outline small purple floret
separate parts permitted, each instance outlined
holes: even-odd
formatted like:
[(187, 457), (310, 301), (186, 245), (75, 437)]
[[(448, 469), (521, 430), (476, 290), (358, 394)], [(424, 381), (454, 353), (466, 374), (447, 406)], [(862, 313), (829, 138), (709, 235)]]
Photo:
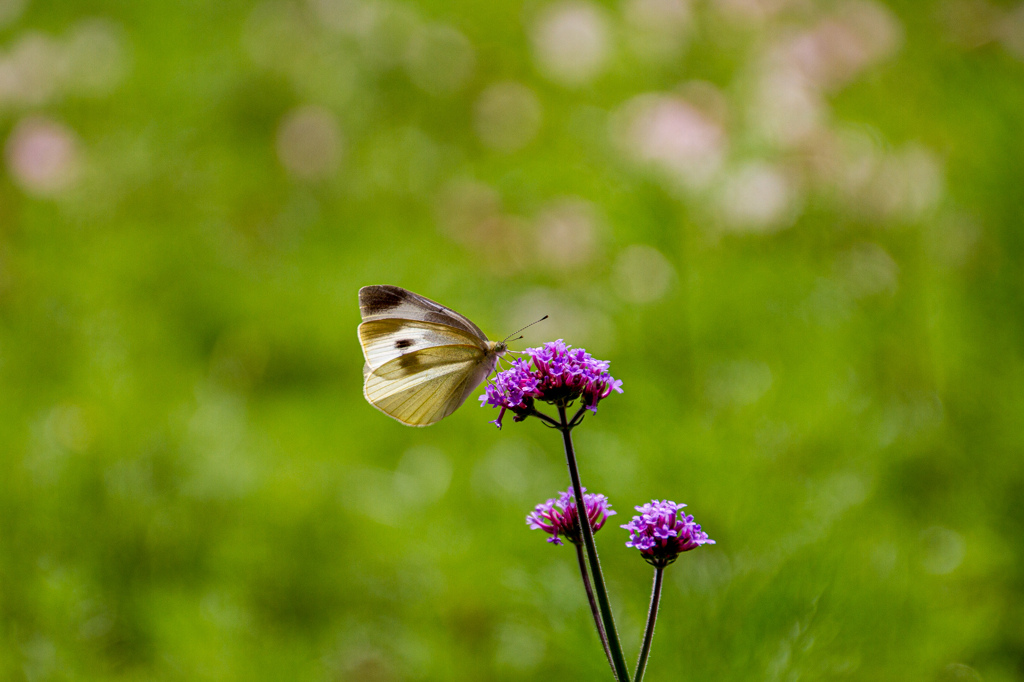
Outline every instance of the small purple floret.
[(620, 526), (630, 532), (630, 539), (626, 543), (626, 547), (636, 547), (646, 561), (656, 567), (664, 567), (674, 562), (680, 553), (691, 550), (705, 544), (715, 544), (694, 520), (693, 516), (680, 512), (687, 505), (665, 500), (654, 500), (650, 503), (635, 507), (639, 515), (632, 517), (630, 523)]
[(500, 429), (505, 412), (509, 410), (513, 412), (515, 421), (522, 421), (531, 413), (533, 400), (566, 405), (581, 397), (589, 411), (596, 412), (598, 402), (614, 392), (622, 393), (622, 382), (613, 378), (608, 372), (609, 362), (595, 359), (583, 349), (573, 349), (560, 339), (537, 348), (530, 348), (523, 351), (531, 357), (532, 363), (522, 359), (514, 360), (511, 368), (499, 373), (480, 398), (481, 403), (502, 409), (498, 417), (494, 422)]
[[(563, 544), (559, 536), (565, 537), (569, 541), (579, 546), (582, 542), (581, 529), (577, 521), (578, 516), (574, 494), (570, 491), (559, 493), (558, 499), (550, 499), (536, 506), (534, 511), (526, 517), (526, 523), (533, 529), (540, 529), (551, 535), (546, 541), (558, 545)], [(586, 493), (584, 487), (584, 503), (591, 528), (594, 533), (601, 529), (609, 517), (618, 513), (610, 508), (610, 503), (605, 495)]]

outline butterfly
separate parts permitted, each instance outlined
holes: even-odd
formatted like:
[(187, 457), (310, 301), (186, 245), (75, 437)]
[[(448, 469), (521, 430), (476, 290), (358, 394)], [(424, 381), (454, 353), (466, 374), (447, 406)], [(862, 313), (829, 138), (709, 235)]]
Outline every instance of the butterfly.
[(370, 404), (398, 421), (410, 426), (429, 426), (454, 412), (496, 367), (498, 359), (508, 351), (506, 341), (493, 342), (468, 318), (429, 299), (397, 286), (375, 285), (360, 288), (359, 298), (362, 321), (357, 330), (366, 362), (364, 366), (364, 395)]

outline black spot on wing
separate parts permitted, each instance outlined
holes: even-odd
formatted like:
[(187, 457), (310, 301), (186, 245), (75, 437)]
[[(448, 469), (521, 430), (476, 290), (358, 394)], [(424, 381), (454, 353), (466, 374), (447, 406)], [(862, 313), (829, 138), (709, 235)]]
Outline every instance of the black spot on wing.
[(410, 347), (414, 345), (414, 341), (410, 339), (403, 339), (396, 341), (394, 345), (396, 349), (405, 349)]

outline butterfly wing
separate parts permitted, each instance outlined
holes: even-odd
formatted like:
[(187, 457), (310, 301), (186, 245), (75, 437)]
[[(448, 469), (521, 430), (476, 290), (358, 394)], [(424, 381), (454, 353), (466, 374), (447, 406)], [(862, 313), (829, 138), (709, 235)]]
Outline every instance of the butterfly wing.
[(359, 292), (360, 308), (363, 322), (384, 319), (398, 319), (413, 320), (450, 326), (468, 333), (484, 344), (488, 341), (487, 337), (474, 323), (464, 316), (431, 300), (400, 287), (389, 285), (373, 285), (362, 287)]
[(463, 329), (449, 325), (406, 319), (383, 318), (369, 320), (359, 325), (358, 334), (368, 368), (373, 371), (390, 361), (405, 355), (427, 348), (443, 346), (462, 345), (477, 346), (484, 354), (489, 350), (488, 344)]
[(364, 395), (371, 404), (406, 425), (423, 426), (435, 423), (458, 408), (495, 367), (499, 353), (504, 352), (504, 346), (489, 341), (484, 333), (466, 317), (429, 299), (397, 286), (375, 285), (361, 288), (359, 294), (363, 322), (359, 327), (359, 337), (366, 361), (364, 368)]
[(462, 344), (428, 347), (396, 357), (375, 368), (366, 375), (363, 394), (369, 402), (384, 413), (409, 426), (428, 426), (453, 413), (493, 369), (498, 355), (482, 350), (479, 346)]

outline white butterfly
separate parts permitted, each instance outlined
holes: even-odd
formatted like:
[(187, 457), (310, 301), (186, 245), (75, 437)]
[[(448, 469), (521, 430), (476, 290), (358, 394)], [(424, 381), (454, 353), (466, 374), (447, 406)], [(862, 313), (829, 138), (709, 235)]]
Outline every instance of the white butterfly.
[(366, 363), (364, 367), (364, 396), (373, 406), (402, 423), (412, 426), (428, 426), (453, 413), (495, 368), (498, 360), (507, 350), (507, 343), (490, 341), (482, 331), (466, 317), (433, 301), (397, 286), (375, 285), (360, 288), (359, 297), (362, 320), (358, 332)]

